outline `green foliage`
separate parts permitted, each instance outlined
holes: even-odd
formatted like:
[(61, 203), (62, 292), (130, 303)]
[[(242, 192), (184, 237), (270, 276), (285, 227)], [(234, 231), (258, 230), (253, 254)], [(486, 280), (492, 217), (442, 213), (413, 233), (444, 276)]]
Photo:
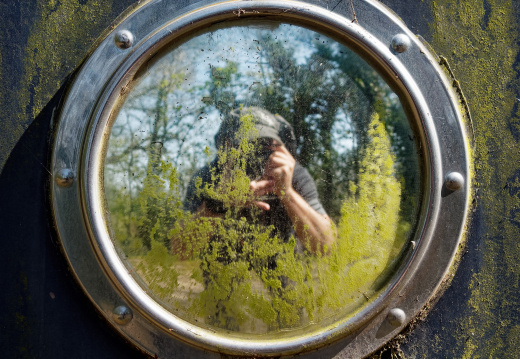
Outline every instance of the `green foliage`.
[(152, 249), (152, 243), (155, 242), (161, 243), (169, 248), (169, 229), (173, 224), (174, 219), (177, 213), (181, 212), (182, 202), (178, 192), (178, 179), (176, 173), (176, 169), (170, 163), (160, 162), (151, 162), (144, 183), (143, 189), (139, 195), (140, 210), (141, 216), (138, 223), (139, 233), (143, 244), (148, 250)]
[(235, 107), (235, 92), (232, 88), (236, 86), (236, 83), (241, 77), (238, 71), (238, 63), (228, 60), (227, 60), (225, 66), (219, 67), (210, 65), (211, 73), (211, 81), (207, 82), (206, 86), (209, 90), (210, 96), (206, 102), (213, 105), (222, 113), (227, 113)]
[(260, 332), (299, 327), (313, 321), (327, 321), (331, 314), (352, 313), (376, 293), (391, 274), (410, 226), (399, 217), (401, 189), (395, 175), (395, 162), (389, 138), (384, 126), (375, 113), (368, 127), (368, 141), (362, 151), (358, 185), (351, 183), (353, 195), (343, 202), (336, 243), (325, 256), (295, 251), (298, 239), (293, 237), (285, 241), (274, 234), (273, 228), (260, 225), (257, 217), (261, 210), (255, 211), (246, 219), (242, 214), (252, 197), (244, 167), (254, 151), (248, 132), (254, 130), (249, 113), (242, 116), (243, 125), (237, 136), (241, 140), (238, 148), (220, 149), (219, 159), (222, 166), (228, 166), (229, 171), (213, 174), (212, 183), (202, 185), (199, 180), (199, 191), (225, 203), (227, 211), (222, 218), (203, 217), (182, 210), (176, 168), (163, 162), (159, 165), (160, 171), (154, 174), (151, 165), (142, 191), (139, 196), (141, 207), (140, 227), (147, 229), (151, 248), (145, 255), (133, 256), (131, 261), (152, 293), (182, 317), (220, 328), (244, 332)]
[(203, 193), (208, 197), (221, 201), (226, 209), (235, 211), (243, 207), (254, 198), (249, 188), (251, 179), (247, 175), (246, 170), (247, 164), (258, 159), (254, 158), (255, 147), (254, 142), (250, 142), (248, 138), (255, 137), (254, 132), (258, 132), (253, 124), (253, 116), (249, 113), (242, 113), (241, 118), (241, 125), (235, 136), (235, 140), (239, 144), (238, 148), (232, 147), (221, 147), (218, 152), (218, 163), (217, 167), (223, 168), (223, 174), (216, 174), (216, 168), (212, 168), (211, 178), (211, 182), (206, 184), (203, 189), (199, 189), (199, 194)]
[(375, 290), (380, 289), (374, 286), (377, 278), (386, 270), (391, 268), (398, 256), (396, 255), (401, 249), (407, 238), (407, 229), (411, 226), (406, 222), (400, 222), (401, 185), (395, 177), (395, 165), (394, 156), (391, 151), (389, 139), (383, 124), (379, 121), (378, 116), (374, 115), (368, 127), (367, 133), (369, 140), (362, 152), (358, 185), (352, 184), (352, 190), (356, 195), (346, 200), (342, 207), (342, 216), (338, 226), (338, 253), (340, 257), (340, 261), (350, 268), (348, 275), (342, 279), (347, 281), (347, 287), (354, 291), (370, 295)]
[(166, 247), (157, 241), (153, 240), (151, 242), (151, 250), (141, 258), (136, 265), (136, 269), (145, 280), (151, 292), (156, 296), (160, 298), (168, 298), (172, 292), (176, 290), (178, 286), (178, 273), (173, 264), (172, 256)]
[[(110, 140), (114, 150), (108, 151), (105, 174), (119, 173), (113, 168), (120, 166), (126, 174), (124, 190), (115, 181), (105, 180), (108, 206), (115, 238), (150, 291), (175, 314), (187, 320), (234, 331), (261, 333), (283, 329), (293, 329), (313, 323), (326, 324), (338, 316), (351, 315), (383, 288), (398, 262), (400, 253), (413, 225), (418, 179), (417, 159), (413, 139), (398, 100), (375, 72), (351, 52), (339, 45), (323, 46), (321, 41), (309, 40), (312, 51), (303, 63), (294, 46), (267, 36), (257, 41), (263, 81), (244, 87), (253, 93), (245, 97), (241, 78), (253, 75), (239, 72), (240, 64), (227, 60), (223, 66), (210, 66), (209, 80), (203, 88), (182, 86), (189, 77), (189, 70), (151, 72), (156, 79), (142, 79), (144, 86), (128, 99), (124, 114), (114, 125)], [(323, 204), (336, 225), (338, 238), (325, 255), (308, 253), (298, 237), (280, 238), (274, 227), (260, 224), (261, 210), (251, 205), (254, 199), (246, 171), (247, 165), (255, 161), (255, 143), (248, 140), (255, 135), (251, 115), (243, 110), (241, 127), (237, 135), (238, 146), (217, 148), (219, 172), (213, 169), (210, 183), (196, 182), (198, 194), (222, 203), (226, 213), (219, 217), (208, 217), (182, 210), (188, 181), (201, 162), (209, 162), (216, 152), (207, 145), (202, 116), (195, 116), (196, 109), (184, 106), (183, 97), (201, 99), (200, 107), (216, 118), (242, 103), (261, 106), (286, 118), (294, 127), (298, 144), (297, 157), (309, 170), (316, 181)], [(180, 51), (181, 55), (174, 53), (170, 62), (189, 51)], [(140, 138), (137, 133), (142, 131), (148, 134)], [(347, 145), (337, 142), (347, 140)]]
[(142, 242), (138, 236), (138, 224), (140, 215), (138, 199), (133, 197), (125, 190), (116, 191), (116, 189), (105, 187), (105, 193), (109, 204), (110, 214), (109, 223), (113, 238), (116, 240), (118, 245), (122, 248), (123, 252), (130, 255), (141, 254), (143, 249)]
[[(319, 34), (311, 32), (299, 35), (298, 41), (304, 42), (308, 48), (313, 50), (303, 64), (296, 40), (291, 46), (283, 37), (264, 32), (257, 41), (262, 67), (262, 75), (252, 88), (252, 95), (241, 101), (264, 108), (273, 113), (278, 113), (292, 124), (297, 142), (297, 157), (299, 162), (308, 169), (317, 184), (322, 204), (332, 218), (339, 221), (343, 201), (349, 196), (349, 183), (353, 181), (357, 183), (362, 149), (368, 139), (367, 133), (372, 113), (376, 111), (389, 134), (392, 148), (397, 156), (395, 170), (403, 185), (404, 196), (403, 211), (410, 218), (414, 218), (417, 206), (416, 199), (419, 188), (417, 153), (413, 133), (398, 99), (379, 74), (355, 53)], [(215, 87), (222, 93), (235, 93), (228, 97), (227, 108), (237, 108), (239, 100), (235, 89), (240, 86), (241, 76), (235, 63), (228, 62), (225, 67), (211, 70), (219, 75), (210, 82), (212, 95), (217, 102)], [(349, 149), (338, 143), (338, 138), (348, 139), (353, 143)], [(223, 107), (214, 105), (224, 114)]]

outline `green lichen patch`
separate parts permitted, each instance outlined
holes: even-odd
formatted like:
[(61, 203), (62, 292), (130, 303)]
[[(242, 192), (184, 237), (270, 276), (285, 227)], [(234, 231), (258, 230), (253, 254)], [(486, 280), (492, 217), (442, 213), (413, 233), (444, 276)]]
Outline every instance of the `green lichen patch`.
[(26, 46), (24, 62), (25, 71), (19, 93), (20, 102), (20, 117), (32, 119), (36, 117), (40, 111), (52, 96), (63, 84), (62, 82), (81, 60), (85, 54), (85, 50), (95, 39), (91, 34), (96, 33), (100, 24), (108, 23), (106, 17), (111, 14), (111, 3), (106, 1), (90, 1), (83, 5), (76, 1), (42, 1), (37, 4), (40, 14), (40, 18), (33, 27)]
[(511, 1), (436, 1), (431, 4), (434, 16), (432, 46), (448, 59), (455, 75), (460, 82), (473, 115), (475, 148), (475, 182), (476, 190), (475, 201), (485, 222), (473, 224), (482, 227), (486, 234), (482, 241), (482, 261), (470, 281), (469, 289), (471, 294), (466, 304), (466, 311), (460, 314), (460, 330), (446, 335), (454, 335), (458, 347), (451, 348), (454, 357), (464, 351), (463, 358), (494, 357), (516, 357), (518, 338), (514, 339), (517, 345), (510, 345), (516, 329), (512, 324), (499, 325), (507, 320), (518, 321), (516, 302), (520, 272), (517, 262), (519, 253), (518, 240), (518, 227), (515, 209), (520, 205), (520, 198), (512, 188), (516, 185), (520, 155), (518, 144), (509, 124), (519, 121), (513, 111), (516, 99), (514, 90), (516, 74), (513, 67), (518, 53), (517, 16)]

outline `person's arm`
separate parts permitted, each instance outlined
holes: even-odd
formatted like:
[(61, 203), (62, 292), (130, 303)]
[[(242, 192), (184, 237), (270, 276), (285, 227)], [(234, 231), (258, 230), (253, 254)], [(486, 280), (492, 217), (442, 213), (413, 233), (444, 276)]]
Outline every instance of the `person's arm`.
[(293, 187), (292, 183), (296, 161), (285, 146), (273, 145), (272, 149), (273, 153), (270, 157), (266, 165), (266, 169), (263, 180), (251, 182), (251, 189), (259, 196), (270, 192), (274, 193), (279, 197), (287, 212), (295, 229), (297, 237), (305, 244), (307, 243), (310, 250), (314, 253), (326, 253), (335, 241), (336, 237), (334, 226), (328, 215), (319, 213), (313, 208), (306, 201)]
[(308, 246), (311, 252), (324, 254), (329, 251), (336, 238), (334, 228), (331, 220), (327, 214), (320, 214), (308, 204), (302, 196), (291, 187), (281, 196), (281, 200), (295, 228), (297, 237), (304, 242), (308, 242)]

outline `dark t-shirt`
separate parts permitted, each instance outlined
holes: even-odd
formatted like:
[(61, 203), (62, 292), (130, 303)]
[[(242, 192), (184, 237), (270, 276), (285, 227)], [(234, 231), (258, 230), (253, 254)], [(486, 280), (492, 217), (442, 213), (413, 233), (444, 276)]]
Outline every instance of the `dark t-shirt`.
[[(267, 226), (273, 225), (280, 237), (286, 240), (295, 232), (291, 221), (280, 199), (273, 195), (264, 201), (270, 205), (270, 211), (262, 211), (257, 219), (262, 224)], [(322, 215), (326, 213), (318, 197), (317, 189), (314, 181), (307, 170), (298, 163), (296, 163), (293, 175), (292, 186), (312, 208)], [(204, 201), (211, 202), (211, 199), (198, 196), (195, 184), (196, 179), (199, 178), (203, 181), (200, 188), (204, 188), (204, 184), (211, 182), (211, 169), (216, 166), (217, 160), (214, 160), (211, 164), (207, 165), (196, 172), (190, 181), (184, 203), (184, 209), (193, 213), (197, 210)]]

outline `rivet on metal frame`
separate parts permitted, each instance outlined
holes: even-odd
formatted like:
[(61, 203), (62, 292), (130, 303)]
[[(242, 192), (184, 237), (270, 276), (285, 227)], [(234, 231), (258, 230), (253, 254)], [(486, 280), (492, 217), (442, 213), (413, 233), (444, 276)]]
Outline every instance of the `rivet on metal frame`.
[[(424, 66), (434, 65), (435, 58), (392, 14), (371, 5), (376, 0), (362, 0), (366, 9), (375, 12), (364, 19), (369, 23), (370, 32), (344, 19), (342, 12), (330, 13), (306, 0), (248, 1), (207, 0), (199, 7), (189, 7), (176, 1), (151, 0), (124, 19), (111, 35), (103, 40), (79, 72), (60, 112), (52, 162), (56, 185), (51, 187), (56, 228), (72, 270), (84, 287), (89, 297), (120, 333), (146, 353), (160, 349), (158, 357), (187, 350), (200, 356), (214, 357), (220, 355), (241, 356), (256, 352), (260, 356), (285, 356), (316, 349), (344, 337), (348, 327), (353, 346), (347, 344), (340, 355), (368, 355), (403, 327), (425, 305), (414, 296), (397, 294), (414, 292), (417, 281), (413, 278), (424, 278), (419, 288), (432, 294), (444, 270), (432, 271), (423, 263), (433, 263), (442, 269), (452, 264), (452, 255), (460, 240), (459, 232), (466, 220), (464, 181), (471, 181), (466, 172), (446, 174), (442, 169), (444, 155), (453, 154), (452, 169), (464, 169), (467, 164), (466, 147), (456, 102), (444, 84), (442, 70), (437, 67), (405, 66), (424, 60)], [(429, 139), (419, 142), (426, 169), (420, 183), (433, 184), (423, 193), (427, 211), (420, 211), (420, 223), (410, 241), (414, 254), (400, 264), (387, 289), (364, 309), (363, 315), (338, 317), (334, 330), (325, 333), (314, 327), (297, 336), (270, 341), (258, 336), (236, 341), (233, 337), (185, 322), (153, 299), (129, 273), (112, 244), (103, 209), (103, 150), (111, 114), (117, 112), (121, 93), (119, 85), (133, 80), (150, 58), (212, 25), (233, 25), (237, 4), (253, 20), (251, 26), (276, 12), (282, 22), (303, 24), (313, 30), (324, 28), (347, 43), (354, 42), (362, 57), (380, 65), (382, 71), (397, 88), (402, 89), (407, 106), (418, 111), (411, 111), (410, 122), (416, 125), (418, 138)], [(77, 257), (78, 244), (93, 249), (91, 255)], [(435, 129), (444, 127), (451, 134), (441, 142)], [(461, 189), (447, 202), (439, 198), (447, 191)], [(446, 227), (446, 219), (453, 230), (446, 233), (447, 237), (435, 235)], [(135, 50), (135, 56), (114, 56), (110, 62), (105, 60), (115, 53), (127, 54)], [(355, 343), (370, 341), (375, 338), (371, 346), (355, 346)], [(454, 204), (463, 211), (445, 211)], [(163, 328), (174, 328), (180, 339)], [(161, 144), (156, 142), (154, 150), (160, 151)], [(407, 61), (394, 61), (398, 56)], [(125, 303), (136, 303), (131, 307)], [(85, 85), (90, 89), (86, 94)], [(388, 28), (396, 29), (389, 33)]]
[(456, 191), (462, 188), (464, 184), (464, 179), (463, 177), (460, 173), (456, 172), (452, 172), (448, 174), (447, 174), (445, 178), (445, 184), (446, 188), (452, 191)]
[(59, 187), (69, 187), (74, 182), (75, 176), (74, 172), (72, 170), (68, 169), (60, 169), (55, 175), (55, 181)]
[(133, 318), (133, 315), (131, 311), (128, 307), (122, 305), (117, 307), (113, 310), (113, 317), (115, 322), (120, 325), (125, 325), (129, 323)]
[(130, 31), (126, 30), (119, 30), (115, 35), (114, 39), (116, 46), (117, 46), (122, 49), (127, 49), (131, 47), (133, 45), (134, 41), (134, 36)]
[(396, 52), (401, 53), (405, 52), (410, 46), (411, 45), (411, 41), (409, 37), (407, 35), (403, 34), (397, 34), (392, 38), (391, 45), (392, 49)]
[(404, 311), (402, 309), (398, 308), (394, 308), (389, 311), (389, 312), (387, 316), (388, 323), (394, 327), (398, 327), (404, 324), (404, 323), (406, 319), (406, 315)]

